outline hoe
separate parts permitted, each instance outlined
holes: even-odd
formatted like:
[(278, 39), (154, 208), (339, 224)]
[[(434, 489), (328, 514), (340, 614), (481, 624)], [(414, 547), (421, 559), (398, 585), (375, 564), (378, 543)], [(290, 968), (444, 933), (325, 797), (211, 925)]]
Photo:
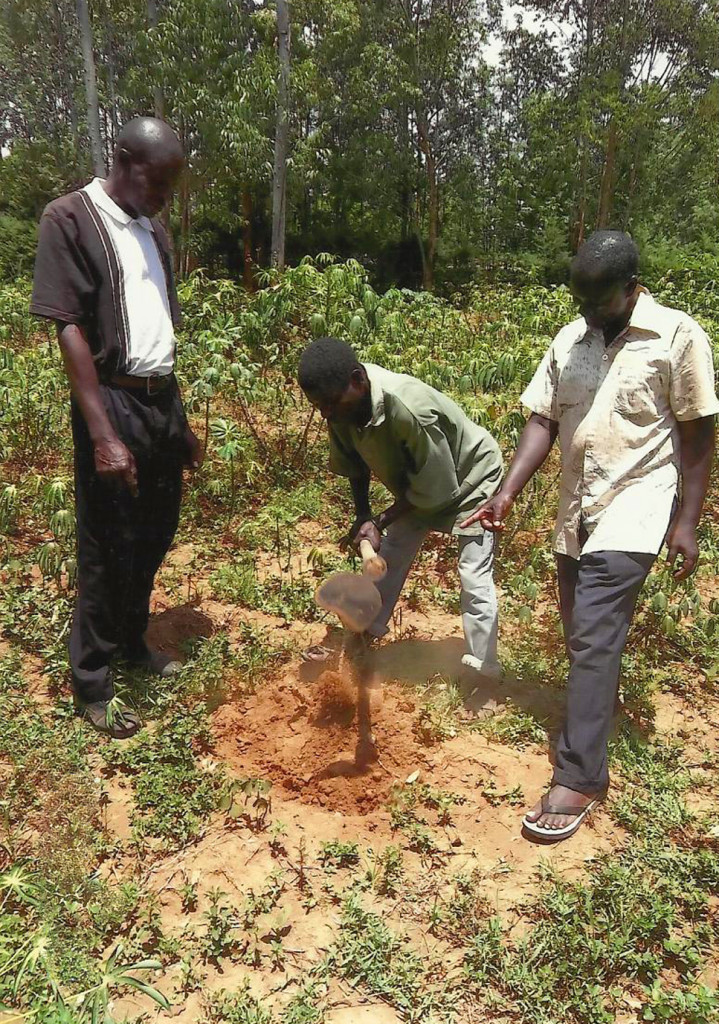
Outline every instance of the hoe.
[(375, 552), (369, 541), (363, 540), (360, 544), (360, 553), (363, 563), (362, 575), (348, 572), (340, 572), (328, 578), (317, 590), (315, 600), (320, 607), (337, 615), (346, 630), (340, 658), (340, 669), (346, 660), (350, 662), (358, 687), (358, 701), (357, 708), (359, 737), (355, 755), (356, 767), (360, 770), (370, 762), (379, 760), (371, 729), (368, 681), (371, 669), (367, 646), (363, 635), (381, 610), (382, 600), (375, 583), (386, 575), (387, 567), (385, 560)]

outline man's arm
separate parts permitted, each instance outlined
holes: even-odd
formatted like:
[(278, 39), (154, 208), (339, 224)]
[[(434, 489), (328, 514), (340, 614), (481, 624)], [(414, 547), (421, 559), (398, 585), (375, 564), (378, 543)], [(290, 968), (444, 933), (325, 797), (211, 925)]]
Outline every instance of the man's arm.
[(373, 520), (369, 498), (370, 472), (368, 470), (360, 476), (354, 476), (350, 478), (350, 482), (355, 508), (355, 521), (349, 533), (349, 538), (353, 547), (358, 551), (361, 540), (369, 540), (376, 552), (380, 549), (381, 537), (381, 532), (397, 518), (411, 507), (404, 499), (400, 499)]
[(361, 540), (369, 540), (376, 552), (380, 550), (382, 532), (395, 521), (403, 515), (411, 511), (415, 508), (405, 497), (398, 499), (390, 506), (372, 520), (367, 517), (358, 518), (355, 524), (355, 531), (352, 538), (353, 545), (358, 551)]
[(465, 528), (479, 521), (484, 529), (495, 532), (504, 530), (504, 521), (518, 496), (534, 474), (546, 460), (556, 439), (558, 431), (558, 423), (536, 413), (532, 413), (524, 428), (515, 454), (506, 477), (499, 492), (481, 506), (461, 524), (461, 528)]
[(350, 482), (355, 509), (356, 523), (359, 524), (363, 523), (371, 517), (371, 508), (369, 498), (370, 474), (368, 469), (359, 476), (350, 477)]
[(137, 471), (133, 455), (117, 436), (106, 413), (102, 399), (96, 370), (89, 346), (82, 330), (78, 325), (57, 322), (58, 339), (72, 393), (77, 402), (86, 424), (94, 447), (95, 470), (102, 479), (118, 481), (127, 486), (133, 495), (137, 495)]
[(680, 445), (682, 492), (682, 501), (667, 538), (669, 564), (674, 565), (678, 555), (682, 555), (682, 563), (674, 571), (675, 580), (686, 579), (695, 570), (698, 560), (698, 547), (696, 531), (701, 515), (709, 483), (715, 444), (715, 425), (713, 415), (697, 419), (678, 422)]

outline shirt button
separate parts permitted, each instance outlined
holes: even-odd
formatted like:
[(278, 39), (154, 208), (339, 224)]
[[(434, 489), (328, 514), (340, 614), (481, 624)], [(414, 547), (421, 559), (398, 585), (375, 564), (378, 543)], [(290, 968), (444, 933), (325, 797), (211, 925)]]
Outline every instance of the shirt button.
[(603, 362), (608, 360), (608, 356), (605, 352), (602, 357)]

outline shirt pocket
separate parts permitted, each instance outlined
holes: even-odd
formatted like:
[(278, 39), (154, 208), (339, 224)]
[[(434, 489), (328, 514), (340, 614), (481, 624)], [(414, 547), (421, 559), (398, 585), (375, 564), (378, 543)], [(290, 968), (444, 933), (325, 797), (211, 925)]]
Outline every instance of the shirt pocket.
[(614, 404), (615, 411), (623, 418), (638, 426), (648, 427), (659, 418), (658, 397), (650, 375), (629, 374), (622, 377), (618, 384)]
[(559, 371), (556, 383), (554, 399), (556, 407), (556, 419), (560, 420), (566, 416), (578, 415), (591, 408), (596, 396), (599, 379), (596, 354), (591, 346), (581, 341), (571, 349), (563, 365)]

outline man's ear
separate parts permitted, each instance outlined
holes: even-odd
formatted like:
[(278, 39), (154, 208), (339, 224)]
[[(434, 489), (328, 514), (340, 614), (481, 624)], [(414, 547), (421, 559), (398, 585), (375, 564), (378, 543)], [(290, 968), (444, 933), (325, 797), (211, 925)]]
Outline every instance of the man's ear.
[(631, 296), (637, 288), (639, 282), (637, 276), (633, 276), (627, 283), (625, 289), (625, 293), (627, 296)]
[(363, 367), (359, 366), (352, 371), (351, 377), (351, 381), (355, 388), (363, 391), (365, 384), (368, 384), (368, 379), (365, 371)]

